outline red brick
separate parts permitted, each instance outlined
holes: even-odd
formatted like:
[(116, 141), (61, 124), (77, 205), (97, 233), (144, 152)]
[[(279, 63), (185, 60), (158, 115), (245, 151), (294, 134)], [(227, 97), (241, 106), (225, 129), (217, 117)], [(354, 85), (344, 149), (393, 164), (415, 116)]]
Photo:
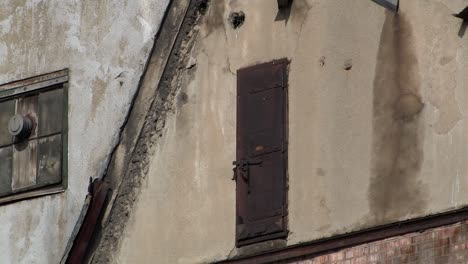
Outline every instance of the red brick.
[(412, 243), (410, 242), (412, 242), (410, 237), (405, 237), (401, 239), (400, 239), (399, 243), (401, 244), (399, 245), (408, 246)]
[(362, 256), (351, 260), (351, 264), (367, 264), (367, 258), (366, 256)]
[(441, 264), (464, 263), (468, 264), (468, 221), (456, 225), (448, 226), (430, 230), (420, 233), (413, 233), (380, 241), (346, 249), (341, 251), (315, 258), (312, 262), (297, 262), (297, 264), (401, 264)]
[(375, 253), (379, 252), (381, 248), (380, 245), (381, 244), (377, 244), (373, 245), (370, 245), (369, 251), (371, 252), (369, 253)]
[(456, 237), (456, 234), (457, 236), (459, 232), (460, 234), (460, 229), (457, 225), (457, 227), (447, 228), (448, 229), (443, 229), (439, 231), (442, 238), (449, 238)]
[(400, 255), (397, 251), (396, 253), (395, 250), (391, 249), (393, 250), (388, 250), (384, 251), (387, 257), (393, 258), (394, 257)]
[(422, 251), (428, 249), (433, 249), (434, 247), (434, 241), (426, 241), (428, 242), (417, 244), (415, 244), (415, 245), (417, 249), (417, 251)]
[(429, 241), (433, 241), (433, 239), (434, 233), (430, 232), (425, 232), (427, 233), (422, 233), (418, 235), (412, 237), (412, 242), (415, 244), (424, 243)]
[(329, 263), (329, 256), (327, 255), (322, 256), (318, 257), (313, 260), (313, 264), (322, 264)]
[(436, 247), (445, 246), (450, 244), (450, 239), (448, 238), (440, 238), (436, 240), (435, 239), (434, 246)]
[(435, 252), (433, 248), (429, 249), (428, 249), (420, 251), (417, 253), (422, 257), (420, 258), (427, 259), (433, 259), (435, 255)]
[(329, 259), (331, 261), (339, 261), (344, 259), (344, 252), (338, 252), (336, 253), (330, 254)]
[(400, 249), (400, 254), (404, 255), (405, 254), (414, 254), (416, 251), (416, 247), (414, 246), (408, 246), (404, 245), (406, 246), (401, 246)]
[(441, 246), (443, 247), (438, 247), (434, 249), (435, 253), (435, 256), (445, 256), (450, 254), (451, 253), (451, 249), (450, 246)]
[(441, 256), (443, 257), (438, 257), (434, 259), (434, 263), (437, 264), (448, 264), (450, 263), (450, 259), (449, 256)]

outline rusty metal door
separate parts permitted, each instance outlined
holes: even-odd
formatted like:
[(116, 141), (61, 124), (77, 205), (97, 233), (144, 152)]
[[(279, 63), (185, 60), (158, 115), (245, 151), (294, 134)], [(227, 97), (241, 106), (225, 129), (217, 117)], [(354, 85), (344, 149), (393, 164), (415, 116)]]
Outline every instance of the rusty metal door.
[(286, 130), (287, 116), (287, 60), (279, 60), (268, 63), (240, 69), (237, 76), (237, 149), (235, 165), (236, 194), (237, 198), (236, 241), (237, 247), (261, 241), (287, 236), (286, 223), (286, 178), (287, 156)]

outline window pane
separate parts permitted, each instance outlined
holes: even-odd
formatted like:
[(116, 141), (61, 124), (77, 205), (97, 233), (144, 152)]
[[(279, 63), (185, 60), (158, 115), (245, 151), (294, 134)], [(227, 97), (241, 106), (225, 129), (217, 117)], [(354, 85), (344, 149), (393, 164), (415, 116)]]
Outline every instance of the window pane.
[(34, 186), (36, 183), (37, 161), (37, 140), (31, 140), (14, 145), (13, 156), (13, 177), (12, 190), (19, 190)]
[(15, 100), (8, 100), (10, 101), (1, 102), (0, 105), (0, 146), (5, 145), (11, 144), (13, 140), (13, 137), (9, 134), (8, 129), (8, 123), (11, 117), (14, 116), (15, 112)]
[(40, 121), (39, 124), (39, 136), (49, 135), (54, 133), (61, 132), (62, 128), (63, 112), (63, 89), (58, 89), (42, 93), (39, 96), (39, 107), (40, 111), (39, 116)]
[(12, 172), (12, 146), (8, 146), (10, 147), (0, 148), (0, 195), (2, 195), (7, 194), (11, 192)]
[(56, 135), (50, 137), (39, 139), (39, 157), (38, 176), (37, 183), (39, 186), (44, 185), (59, 183), (61, 182), (61, 165), (62, 141), (61, 135)]

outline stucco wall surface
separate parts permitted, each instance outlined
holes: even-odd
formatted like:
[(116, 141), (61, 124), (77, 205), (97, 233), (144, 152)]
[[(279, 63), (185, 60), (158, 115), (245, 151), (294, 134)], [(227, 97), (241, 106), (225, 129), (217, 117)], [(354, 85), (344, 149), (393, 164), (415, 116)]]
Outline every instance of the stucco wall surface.
[[(193, 49), (188, 55), (196, 65), (185, 72), (176, 85), (180, 87), (173, 111), (166, 121), (165, 132), (155, 148), (147, 177), (135, 211), (132, 215), (119, 257), (121, 263), (200, 263), (223, 259), (241, 253), (235, 246), (235, 184), (232, 179), (232, 162), (235, 158), (236, 69), (285, 57), (291, 60), (289, 82), (289, 234), (287, 244), (291, 245), (410, 218), (423, 216), (464, 206), (468, 203), (468, 164), (465, 160), (468, 154), (467, 111), (468, 57), (467, 36), (460, 37), (461, 21), (451, 14), (461, 11), (468, 3), (461, 0), (420, 0), (402, 1), (398, 17), (369, 0), (294, 0), (290, 14), (279, 14), (275, 0), (220, 0), (212, 2), (203, 23), (198, 26), (200, 31)], [(227, 18), (232, 11), (243, 11), (246, 16), (245, 23), (235, 31), (229, 24)]]
[(143, 0), (139, 1), (123, 0), (80, 1), (76, 0), (2, 0), (0, 4), (0, 83), (9, 82), (66, 68), (70, 68), (69, 109), (69, 187), (64, 193), (20, 202), (0, 207), (0, 218), (2, 222), (0, 229), (0, 263), (59, 263), (83, 204), (90, 178), (102, 176), (107, 165), (110, 151), (117, 142), (120, 127), (124, 121), (153, 43), (154, 38), (163, 17), (168, 0)]

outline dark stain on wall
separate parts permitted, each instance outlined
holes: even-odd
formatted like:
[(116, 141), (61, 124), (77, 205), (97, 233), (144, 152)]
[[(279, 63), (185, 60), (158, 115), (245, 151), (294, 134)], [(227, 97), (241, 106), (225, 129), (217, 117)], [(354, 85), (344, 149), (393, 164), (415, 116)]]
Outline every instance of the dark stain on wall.
[(209, 11), (205, 19), (206, 36), (208, 36), (219, 28), (223, 28), (224, 26), (224, 16), (225, 6), (224, 1), (216, 0), (212, 1), (210, 1), (210, 6)]
[(424, 107), (420, 93), (420, 79), (417, 58), (412, 40), (413, 32), (410, 24), (401, 12), (398, 16), (388, 10), (381, 36), (374, 82), (373, 95), (373, 127), (371, 177), (368, 193), (370, 217), (378, 224), (399, 220), (407, 216), (424, 212), (426, 207), (425, 188), (419, 177), (424, 155), (423, 151), (424, 121), (421, 113)]
[(178, 94), (177, 99), (177, 104), (178, 108), (179, 108), (186, 104), (187, 102), (188, 104), (188, 97), (187, 93), (186, 93), (182, 91)]
[(316, 174), (319, 176), (326, 176), (326, 174), (325, 170), (321, 168), (317, 168), (316, 170)]

